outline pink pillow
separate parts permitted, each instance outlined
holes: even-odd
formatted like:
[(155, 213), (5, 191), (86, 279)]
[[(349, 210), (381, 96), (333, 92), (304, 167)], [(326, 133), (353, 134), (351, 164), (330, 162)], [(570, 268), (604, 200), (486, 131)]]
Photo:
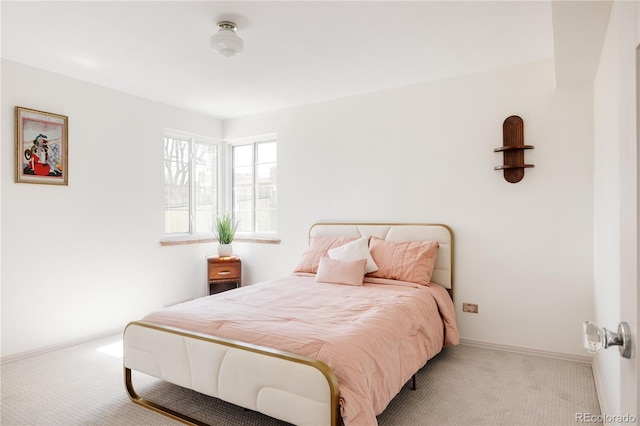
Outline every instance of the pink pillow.
[(429, 284), (435, 263), (439, 244), (435, 241), (397, 242), (387, 241), (376, 238), (371, 238), (370, 243), (370, 248), (371, 254), (375, 262), (378, 266), (378, 271), (368, 274), (371, 277), (390, 279), (411, 282), (423, 285)]
[(321, 258), (327, 256), (327, 251), (335, 247), (341, 246), (356, 239), (352, 237), (338, 236), (314, 236), (316, 237), (311, 237), (309, 246), (303, 253), (302, 259), (298, 265), (294, 270), (294, 272), (316, 273), (318, 268), (319, 264)]
[(365, 259), (347, 260), (333, 259), (323, 256), (320, 260), (315, 281), (320, 282), (359, 286), (363, 285), (363, 282), (367, 260)]

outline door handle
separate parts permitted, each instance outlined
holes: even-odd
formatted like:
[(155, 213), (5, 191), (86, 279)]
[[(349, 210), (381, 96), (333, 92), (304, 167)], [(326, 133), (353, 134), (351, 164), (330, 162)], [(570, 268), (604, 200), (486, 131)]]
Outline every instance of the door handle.
[(594, 353), (600, 349), (606, 349), (611, 346), (619, 346), (619, 351), (622, 357), (627, 358), (631, 358), (631, 335), (628, 323), (622, 321), (618, 326), (618, 333), (610, 331), (605, 328), (601, 328), (596, 324), (586, 320), (583, 324), (584, 342), (584, 348), (589, 352)]

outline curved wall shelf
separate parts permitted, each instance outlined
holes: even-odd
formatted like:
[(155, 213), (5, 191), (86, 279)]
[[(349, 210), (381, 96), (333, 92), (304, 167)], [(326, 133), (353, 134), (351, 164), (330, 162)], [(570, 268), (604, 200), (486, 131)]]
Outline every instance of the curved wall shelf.
[(535, 167), (531, 164), (525, 164), (524, 157), (524, 150), (533, 149), (533, 145), (524, 145), (524, 137), (523, 120), (518, 116), (510, 116), (503, 122), (503, 146), (494, 149), (494, 152), (503, 152), (503, 165), (494, 167), (494, 170), (503, 170), (505, 180), (511, 183), (516, 183), (523, 179), (524, 175), (524, 169)]

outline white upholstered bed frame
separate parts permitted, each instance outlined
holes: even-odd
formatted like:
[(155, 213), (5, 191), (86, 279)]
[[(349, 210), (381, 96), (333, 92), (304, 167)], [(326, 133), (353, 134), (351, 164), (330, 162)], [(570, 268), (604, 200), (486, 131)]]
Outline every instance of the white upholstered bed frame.
[[(337, 379), (329, 367), (321, 361), (295, 354), (142, 321), (129, 323), (124, 332), (124, 363), (125, 385), (129, 396), (134, 402), (186, 423), (201, 425), (207, 424), (176, 411), (140, 397), (133, 388), (132, 371), (138, 371), (225, 401), (298, 425), (336, 425), (340, 423), (338, 400), (339, 393)], [(436, 241), (440, 243), (432, 281), (442, 285), (452, 294), (453, 288), (453, 233), (447, 225), (438, 224), (317, 223), (310, 228), (309, 237), (321, 235), (373, 236), (390, 241)]]

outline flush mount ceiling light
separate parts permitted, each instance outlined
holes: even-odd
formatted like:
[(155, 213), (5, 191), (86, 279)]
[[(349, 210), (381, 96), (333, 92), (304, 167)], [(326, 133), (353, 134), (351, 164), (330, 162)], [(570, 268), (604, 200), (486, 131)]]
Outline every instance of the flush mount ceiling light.
[(218, 32), (211, 37), (211, 47), (223, 56), (230, 57), (242, 52), (243, 48), (243, 41), (236, 33), (236, 27), (235, 23), (228, 21), (222, 21), (218, 23)]

